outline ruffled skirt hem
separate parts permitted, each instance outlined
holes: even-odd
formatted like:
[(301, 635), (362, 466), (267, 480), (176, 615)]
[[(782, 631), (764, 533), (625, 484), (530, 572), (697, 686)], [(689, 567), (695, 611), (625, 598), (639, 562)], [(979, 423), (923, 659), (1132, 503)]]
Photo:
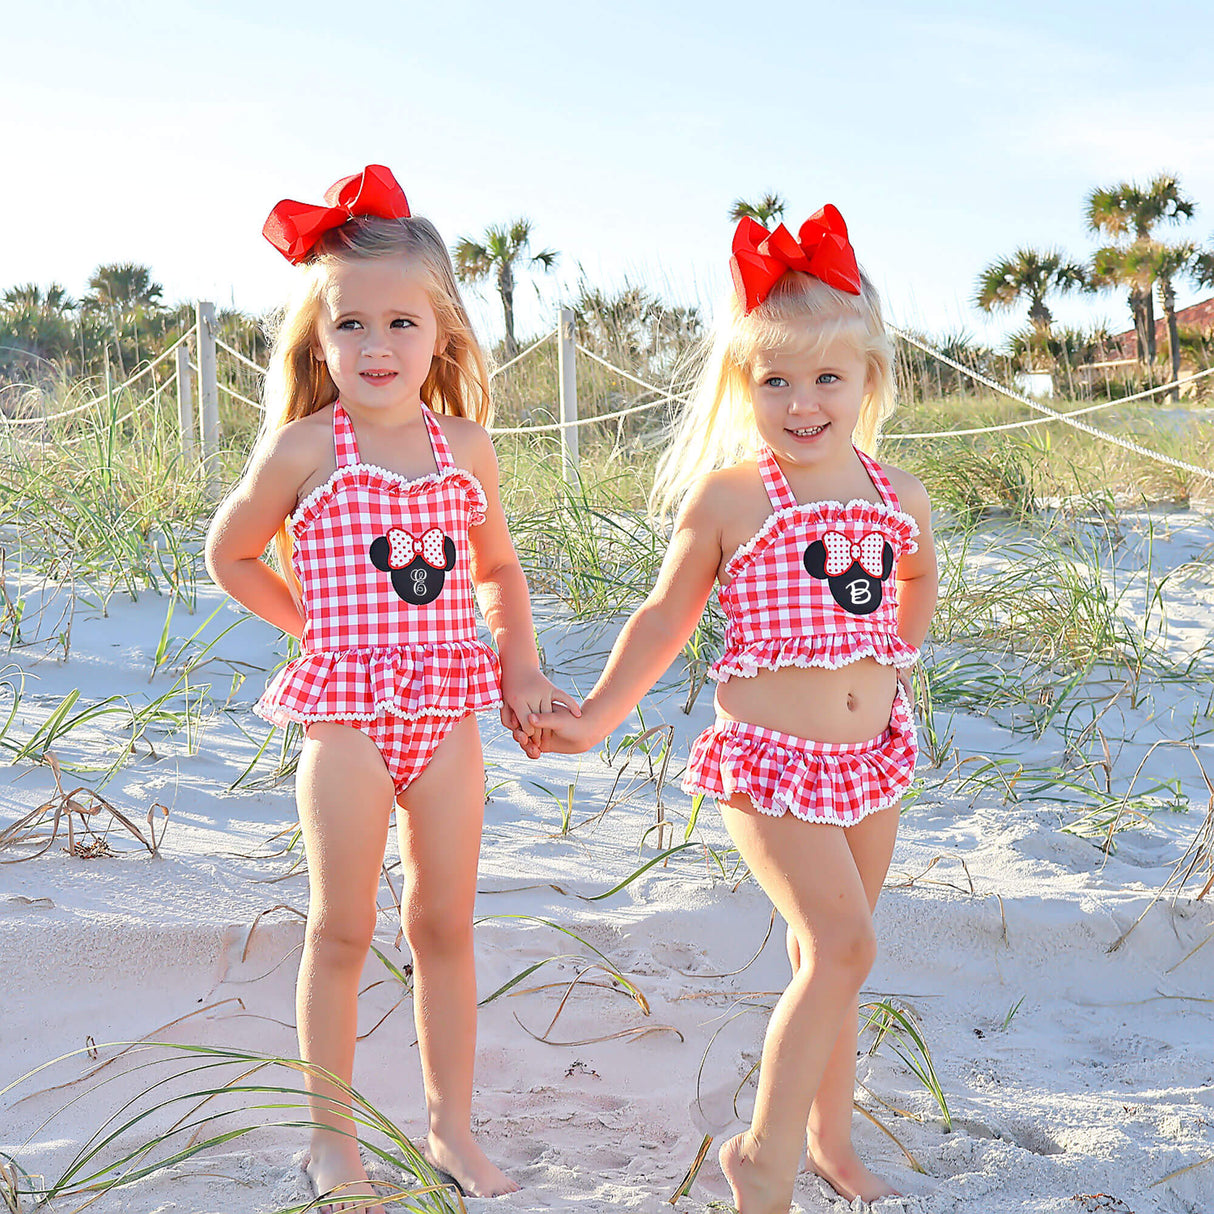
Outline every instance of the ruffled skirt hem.
[(411, 721), (435, 717), (458, 717), (500, 704), (500, 665), (495, 652), (481, 641), (302, 654), (274, 676), (253, 711), (275, 725), (321, 721), (371, 721), (387, 715)]
[(719, 720), (695, 740), (682, 788), (725, 800), (740, 792), (747, 796), (756, 810), (771, 817), (790, 813), (805, 822), (849, 826), (900, 801), (913, 780), (918, 743), (909, 703), (901, 686), (892, 710), (889, 727), (873, 740), (857, 743), (823, 743), (732, 720)]

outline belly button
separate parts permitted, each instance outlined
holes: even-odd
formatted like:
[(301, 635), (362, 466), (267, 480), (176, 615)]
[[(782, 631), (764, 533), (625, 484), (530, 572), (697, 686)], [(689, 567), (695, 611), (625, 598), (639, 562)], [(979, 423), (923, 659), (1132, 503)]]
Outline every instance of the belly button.
[(854, 693), (848, 693), (846, 704), (849, 711), (855, 711), (856, 705), (856, 698)]

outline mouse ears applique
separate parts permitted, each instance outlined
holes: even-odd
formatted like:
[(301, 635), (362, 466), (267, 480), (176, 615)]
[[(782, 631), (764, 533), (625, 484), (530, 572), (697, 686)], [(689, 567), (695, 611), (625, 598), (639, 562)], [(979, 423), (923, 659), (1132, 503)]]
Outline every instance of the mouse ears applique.
[(392, 587), (399, 598), (410, 605), (425, 605), (437, 599), (444, 587), (446, 574), (455, 566), (456, 550), (454, 540), (444, 534), (440, 528), (430, 528), (419, 537), (402, 528), (392, 527), (386, 535), (375, 538), (369, 549), (369, 557), (376, 569), (390, 574)]
[(857, 542), (841, 532), (831, 531), (807, 547), (802, 562), (810, 576), (827, 581), (833, 599), (843, 609), (854, 615), (867, 615), (878, 609), (882, 600), (882, 583), (893, 571), (895, 560), (894, 550), (880, 531), (866, 532)]

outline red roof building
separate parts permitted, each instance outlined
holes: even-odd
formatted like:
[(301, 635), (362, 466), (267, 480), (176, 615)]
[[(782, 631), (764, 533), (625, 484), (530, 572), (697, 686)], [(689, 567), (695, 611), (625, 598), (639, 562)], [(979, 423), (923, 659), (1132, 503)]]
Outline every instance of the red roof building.
[[(1214, 333), (1214, 297), (1212, 297), (1176, 312), (1177, 325), (1181, 328), (1194, 328), (1206, 332)], [(1123, 358), (1134, 359), (1138, 358), (1137, 339), (1135, 330), (1131, 329), (1111, 339)], [(1157, 350), (1166, 349), (1167, 337), (1167, 324), (1156, 299), (1155, 304), (1156, 320), (1155, 324)]]

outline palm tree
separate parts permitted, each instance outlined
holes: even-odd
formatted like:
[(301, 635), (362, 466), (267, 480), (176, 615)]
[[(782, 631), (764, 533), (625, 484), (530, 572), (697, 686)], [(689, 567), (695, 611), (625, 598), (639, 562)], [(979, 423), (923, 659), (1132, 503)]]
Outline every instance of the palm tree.
[[(1087, 197), (1085, 217), (1089, 230), (1111, 237), (1115, 248), (1126, 250), (1131, 246), (1149, 242), (1156, 224), (1182, 222), (1193, 216), (1197, 204), (1182, 195), (1176, 177), (1161, 173), (1143, 187), (1134, 182), (1122, 182), (1115, 186), (1095, 188)], [(1154, 314), (1152, 297), (1153, 275), (1144, 284), (1142, 272), (1145, 261), (1140, 258), (1124, 277), (1114, 280), (1129, 286), (1129, 303), (1134, 320), (1140, 361), (1154, 362), (1156, 354)], [(1105, 256), (1106, 266), (1111, 266), (1112, 258)]]
[(57, 315), (75, 310), (78, 304), (68, 296), (65, 288), (55, 282), (44, 290), (36, 283), (25, 283), (5, 290), (0, 298), (7, 307), (23, 306), (41, 310), (50, 315)]
[(975, 304), (984, 311), (1011, 310), (1023, 300), (1028, 301), (1028, 316), (1035, 330), (1042, 335), (1048, 335), (1053, 317), (1045, 301), (1048, 294), (1087, 288), (1087, 274), (1082, 266), (1065, 260), (1063, 254), (1056, 250), (1041, 251), (1026, 247), (1019, 249), (1010, 257), (991, 263), (978, 276)]
[(780, 195), (768, 191), (758, 202), (753, 204), (741, 199), (736, 199), (730, 213), (731, 220), (736, 221), (746, 217), (751, 218), (770, 228), (773, 220), (778, 221), (782, 219), (786, 204)]
[[(1153, 257), (1147, 242), (1136, 242), (1126, 245), (1105, 245), (1093, 254), (1089, 270), (1089, 282), (1093, 290), (1121, 287), (1127, 290), (1134, 326), (1139, 362), (1146, 362), (1146, 351), (1153, 348), (1153, 317), (1149, 317), (1148, 306), (1154, 282)], [(1148, 322), (1152, 326), (1148, 334)]]
[(107, 313), (112, 325), (120, 372), (125, 379), (126, 372), (122, 349), (122, 330), (129, 326), (133, 329), (135, 361), (140, 359), (139, 323), (146, 318), (158, 316), (163, 309), (161, 285), (153, 281), (149, 267), (126, 261), (98, 266), (87, 282), (90, 292), (84, 299), (83, 307)]
[(490, 226), (479, 242), (466, 237), (460, 239), (454, 251), (454, 262), (457, 275), (462, 282), (475, 284), (494, 274), (504, 310), (506, 356), (511, 358), (517, 351), (514, 323), (514, 266), (521, 258), (530, 266), (540, 265), (546, 270), (552, 270), (559, 253), (549, 249), (527, 256), (531, 229), (530, 221), (520, 218), (505, 226)]
[[(1175, 280), (1179, 277), (1193, 277), (1198, 250), (1192, 242), (1170, 245), (1152, 242), (1152, 267), (1167, 325), (1172, 381), (1178, 381), (1180, 372), (1180, 345), (1175, 305)], [(1170, 396), (1175, 401), (1179, 402), (1179, 385), (1171, 390)]]

